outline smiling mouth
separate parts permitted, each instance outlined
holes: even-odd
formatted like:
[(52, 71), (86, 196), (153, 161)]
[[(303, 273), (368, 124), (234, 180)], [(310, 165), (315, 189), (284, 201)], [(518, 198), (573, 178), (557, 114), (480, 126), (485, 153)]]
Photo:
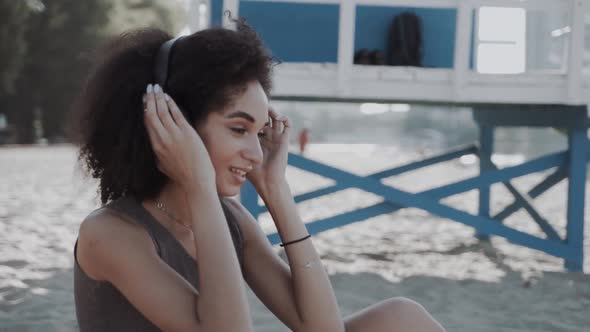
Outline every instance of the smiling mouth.
[(230, 171), (235, 174), (241, 177), (245, 177), (248, 171), (247, 171), (243, 169), (234, 167), (230, 167)]

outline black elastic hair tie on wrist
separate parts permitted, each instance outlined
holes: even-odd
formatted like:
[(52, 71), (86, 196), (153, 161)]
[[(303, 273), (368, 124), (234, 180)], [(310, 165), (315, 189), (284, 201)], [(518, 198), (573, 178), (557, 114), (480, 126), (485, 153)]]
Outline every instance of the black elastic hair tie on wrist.
[(303, 241), (311, 237), (311, 235), (308, 235), (306, 236), (296, 240), (280, 244), (280, 247), (282, 247), (299, 242)]

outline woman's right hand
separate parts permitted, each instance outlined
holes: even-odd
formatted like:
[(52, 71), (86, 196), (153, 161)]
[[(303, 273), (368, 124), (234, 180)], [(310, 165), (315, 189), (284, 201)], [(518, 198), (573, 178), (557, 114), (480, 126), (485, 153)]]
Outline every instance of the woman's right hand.
[(159, 84), (154, 86), (150, 84), (147, 88), (144, 106), (144, 119), (147, 130), (157, 161), (158, 169), (187, 191), (191, 191), (203, 189), (208, 190), (215, 190), (215, 171), (207, 150), (201, 138), (195, 130), (188, 122), (172, 98), (163, 92)]

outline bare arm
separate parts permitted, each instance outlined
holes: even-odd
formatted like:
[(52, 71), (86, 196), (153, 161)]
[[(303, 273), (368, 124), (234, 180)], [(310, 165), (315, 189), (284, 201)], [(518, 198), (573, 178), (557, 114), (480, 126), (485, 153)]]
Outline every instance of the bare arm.
[[(325, 328), (314, 327), (308, 322), (302, 320), (294, 293), (294, 286), (291, 269), (299, 269), (300, 267), (290, 267), (276, 254), (266, 235), (259, 224), (245, 207), (235, 199), (226, 198), (225, 202), (238, 221), (244, 237), (244, 276), (250, 287), (265, 306), (292, 331), (333, 331), (329, 327)], [(330, 312), (323, 312), (324, 308), (320, 308), (315, 314), (324, 318), (329, 317)]]
[(201, 265), (199, 270), (200, 288), (200, 297), (195, 301), (201, 324), (207, 331), (252, 331), (252, 325), (245, 290), (238, 261), (230, 234), (217, 193), (215, 181), (215, 172), (207, 151), (203, 142), (195, 130), (190, 126), (173, 100), (157, 88), (154, 94), (148, 93), (148, 110), (146, 114), (146, 122), (153, 147), (158, 159), (160, 169), (184, 189), (190, 212), (197, 258)]
[[(291, 272), (291, 284), (294, 300), (301, 323), (303, 327), (302, 331), (344, 331), (344, 325), (330, 281), (311, 240), (311, 238), (297, 243), (285, 246)], [(302, 238), (308, 233), (299, 215), (287, 182), (274, 186), (269, 186), (268, 191), (260, 193), (270, 212), (283, 242), (287, 242)]]
[(252, 325), (238, 261), (232, 242), (231, 236), (217, 194), (215, 180), (215, 171), (204, 143), (193, 127), (187, 121), (173, 100), (165, 95), (157, 85), (152, 94), (148, 86), (146, 124), (152, 145), (158, 161), (158, 167), (174, 182), (180, 185), (186, 193), (186, 200), (189, 204), (197, 258), (201, 265), (199, 275), (201, 283), (200, 296), (195, 301), (201, 324), (205, 331), (252, 331)]
[[(327, 331), (334, 332), (344, 331), (344, 326), (332, 287), (311, 240), (307, 239), (284, 247), (289, 260), (290, 272), (285, 271), (285, 264), (269, 253), (268, 241), (257, 240), (253, 246), (250, 242), (247, 256), (251, 257), (253, 251), (261, 253), (265, 262), (253, 264), (271, 273), (264, 275), (248, 267), (248, 279), (250, 284), (254, 286), (263, 301), (291, 328), (303, 332)], [(269, 126), (265, 127), (260, 141), (264, 156), (262, 164), (248, 173), (248, 177), (266, 204), (283, 242), (289, 242), (307, 236), (308, 232), (299, 215), (292, 194), (285, 178), (285, 171), (287, 166), (289, 135), (291, 128), (290, 119), (269, 108)], [(295, 310), (284, 310), (278, 306), (284, 305)], [(277, 288), (276, 292), (271, 289), (271, 285)], [(294, 320), (292, 311), (298, 316)], [(259, 239), (259, 235), (250, 238)], [(248, 265), (252, 266), (250, 258)]]
[(202, 263), (199, 270), (200, 286), (200, 295), (197, 301), (197, 309), (202, 325), (206, 327), (206, 331), (252, 331), (252, 326), (245, 289), (240, 268), (227, 223), (225, 220), (219, 198), (216, 194), (202, 194), (191, 192), (187, 197), (191, 207), (192, 222), (197, 254), (197, 260)]

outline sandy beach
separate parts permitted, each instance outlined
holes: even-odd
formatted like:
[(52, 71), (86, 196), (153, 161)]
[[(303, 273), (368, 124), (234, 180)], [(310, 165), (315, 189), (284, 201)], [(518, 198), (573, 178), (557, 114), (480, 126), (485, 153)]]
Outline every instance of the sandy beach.
[[(420, 302), (450, 331), (576, 331), (590, 331), (590, 244), (585, 245), (585, 274), (565, 272), (562, 260), (537, 251), (516, 246), (500, 238), (493, 237), (490, 242), (479, 242), (473, 236), (473, 230), (461, 224), (438, 218), (416, 209), (406, 209), (315, 235), (313, 240), (330, 275), (343, 316), (390, 297), (404, 296)], [(0, 295), (0, 331), (76, 331), (72, 286), (72, 250), (79, 224), (86, 214), (97, 206), (94, 183), (81, 177), (75, 166), (75, 148), (67, 146), (8, 148), (0, 148)], [(418, 154), (397, 148), (372, 145), (317, 145), (310, 146), (307, 156), (359, 174), (367, 174), (418, 158)], [(414, 192), (477, 173), (477, 164), (450, 162), (412, 174), (387, 179), (385, 183)], [(301, 217), (307, 222), (376, 203), (379, 198), (355, 189), (351, 189), (300, 204)], [(562, 236), (564, 231), (566, 183), (561, 183), (536, 200), (536, 205)], [(250, 292), (251, 309), (256, 331), (288, 331)], [(328, 185), (329, 181), (289, 167), (288, 176), (295, 194)], [(469, 212), (476, 212), (478, 194), (474, 191), (444, 199), (445, 203)], [(518, 212), (505, 222), (518, 229), (539, 235), (540, 231), (525, 213)], [(493, 213), (512, 201), (502, 186), (493, 186)], [(514, 186), (525, 189), (537, 183), (545, 174), (536, 174), (514, 180)], [(266, 214), (261, 216), (261, 225), (268, 234), (276, 229)], [(363, 160), (371, 162), (352, 163), (348, 160)], [(586, 239), (590, 231), (586, 226)], [(586, 221), (590, 215), (587, 207)]]

